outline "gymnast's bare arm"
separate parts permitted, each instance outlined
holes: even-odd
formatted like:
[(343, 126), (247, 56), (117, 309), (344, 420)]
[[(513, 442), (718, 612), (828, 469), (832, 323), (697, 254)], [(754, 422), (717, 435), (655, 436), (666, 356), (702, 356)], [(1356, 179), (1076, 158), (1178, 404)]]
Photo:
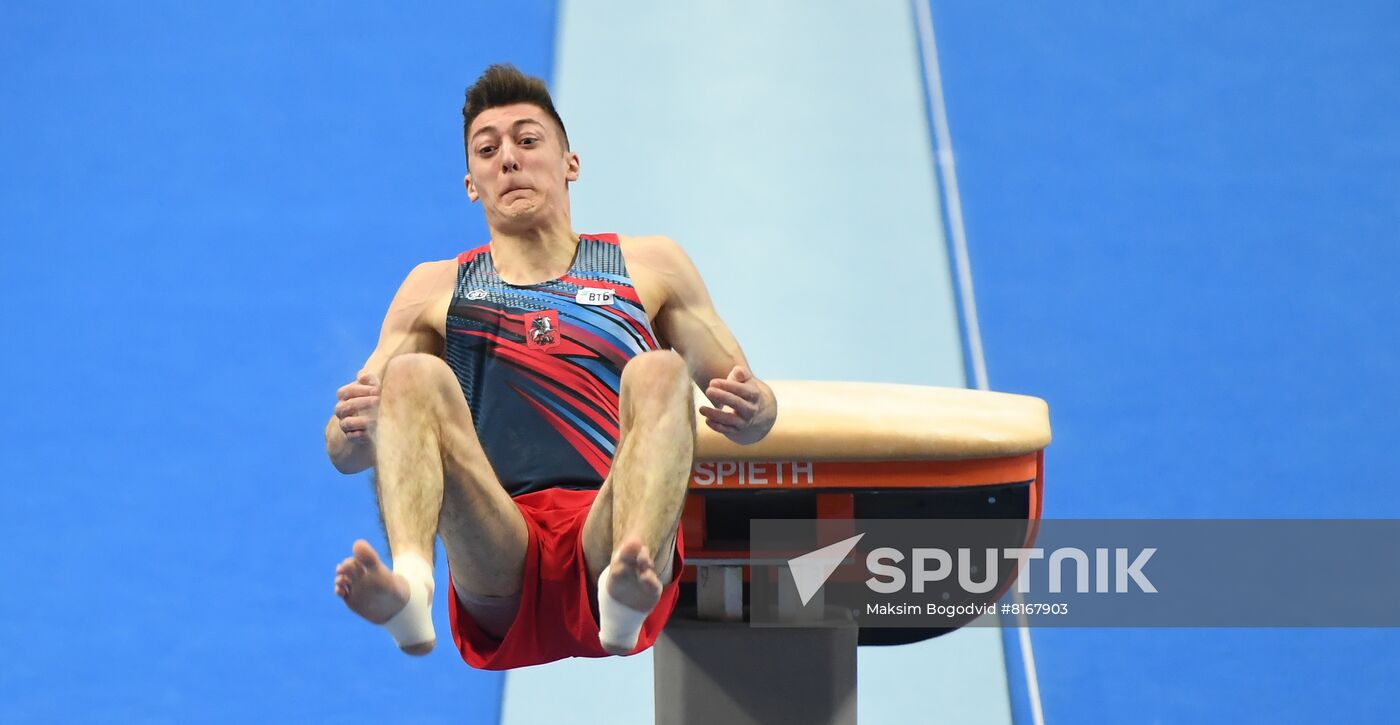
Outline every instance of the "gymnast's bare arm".
[(420, 263), (408, 275), (395, 295), (386, 314), (377, 346), (351, 382), (337, 390), (337, 403), (325, 431), (327, 452), (336, 469), (347, 474), (365, 470), (374, 464), (373, 434), (378, 411), (380, 379), (388, 360), (399, 354), (421, 352), (442, 356), (447, 312), (456, 278), (456, 259)]
[(718, 315), (698, 271), (682, 248), (668, 237), (622, 237), (621, 242), (629, 272), (647, 309), (652, 311), (654, 329), (661, 340), (681, 354), (688, 364), (692, 377), (713, 405), (699, 408), (709, 427), (740, 444), (754, 443), (766, 436), (776, 419), (777, 403), (770, 386), (754, 376), (738, 342)]

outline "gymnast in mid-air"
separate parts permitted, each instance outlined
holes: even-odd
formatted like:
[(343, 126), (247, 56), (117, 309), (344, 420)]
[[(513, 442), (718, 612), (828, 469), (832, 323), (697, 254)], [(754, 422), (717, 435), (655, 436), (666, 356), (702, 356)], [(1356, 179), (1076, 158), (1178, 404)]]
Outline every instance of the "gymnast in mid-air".
[(579, 179), (580, 165), (543, 81), (497, 64), (468, 89), (462, 111), (467, 162), (466, 194), (484, 209), (490, 241), (450, 259), (420, 263), (407, 275), (388, 308), (377, 345), (352, 382), (342, 387), (325, 433), (328, 453), (337, 470), (350, 474), (372, 467), (380, 512), (389, 545), (390, 565), (363, 539), (336, 569), (333, 589), (354, 613), (387, 629), (402, 651), (419, 656), (433, 650), (434, 536), (441, 536), (449, 569), (449, 622), (462, 659), (477, 669), (511, 669), (565, 658), (632, 654), (652, 646), (675, 605), (684, 552), (679, 522), (692, 464), (695, 437), (694, 380), (711, 404), (698, 408), (707, 426), (741, 445), (762, 440), (777, 418), (771, 388), (752, 374), (740, 346), (716, 312), (698, 272), (681, 247), (669, 238), (576, 233), (571, 225), (569, 184)]

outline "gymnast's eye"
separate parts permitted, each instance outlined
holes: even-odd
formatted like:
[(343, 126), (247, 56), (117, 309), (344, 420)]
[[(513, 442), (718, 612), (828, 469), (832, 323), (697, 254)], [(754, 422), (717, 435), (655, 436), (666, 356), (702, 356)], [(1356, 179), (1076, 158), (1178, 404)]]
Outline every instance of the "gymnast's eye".
[(482, 156), (487, 155), (493, 151), (494, 151), (495, 147), (490, 145), (484, 145), (479, 147), (478, 148), (477, 153)]
[(540, 140), (538, 138), (531, 136), (526, 136), (521, 138), (520, 143), (523, 146), (531, 146), (537, 144)]

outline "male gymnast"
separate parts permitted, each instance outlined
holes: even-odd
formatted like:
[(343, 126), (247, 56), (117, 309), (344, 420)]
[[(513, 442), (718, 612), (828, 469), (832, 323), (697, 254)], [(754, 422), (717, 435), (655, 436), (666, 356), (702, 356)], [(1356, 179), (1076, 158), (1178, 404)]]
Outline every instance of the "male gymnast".
[(738, 342), (718, 316), (696, 268), (670, 238), (576, 234), (571, 225), (568, 185), (579, 178), (580, 164), (543, 82), (506, 65), (494, 65), (467, 90), (463, 112), (468, 198), (482, 204), (491, 240), (452, 259), (424, 262), (411, 270), (388, 307), (377, 346), (353, 381), (343, 387), (325, 432), (328, 453), (337, 470), (351, 474), (373, 466), (378, 504), (390, 548), (391, 566), (363, 539), (337, 568), (333, 589), (353, 612), (387, 629), (403, 652), (423, 656), (436, 645), (432, 619), (434, 535), (441, 537), (449, 562), (452, 635), (465, 662), (482, 669), (509, 669), (567, 658), (633, 654), (652, 646), (675, 605), (683, 555), (679, 521), (692, 463), (695, 432), (691, 380), (700, 386), (711, 404), (698, 408), (709, 427), (742, 445), (762, 440), (776, 420), (776, 402), (770, 387), (752, 375)]

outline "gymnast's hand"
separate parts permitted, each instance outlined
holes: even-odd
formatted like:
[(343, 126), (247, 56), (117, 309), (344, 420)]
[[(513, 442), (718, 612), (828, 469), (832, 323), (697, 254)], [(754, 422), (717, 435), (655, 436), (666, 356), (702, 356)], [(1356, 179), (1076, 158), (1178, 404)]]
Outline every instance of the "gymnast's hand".
[(715, 407), (701, 406), (698, 411), (705, 417), (708, 426), (736, 443), (747, 445), (762, 439), (771, 428), (776, 418), (776, 402), (768, 386), (755, 378), (745, 366), (735, 366), (726, 378), (713, 378), (704, 393)]
[(380, 386), (377, 376), (362, 370), (355, 381), (340, 388), (337, 392), (338, 402), (335, 407), (334, 412), (346, 439), (357, 443), (370, 441), (375, 429), (380, 393)]

